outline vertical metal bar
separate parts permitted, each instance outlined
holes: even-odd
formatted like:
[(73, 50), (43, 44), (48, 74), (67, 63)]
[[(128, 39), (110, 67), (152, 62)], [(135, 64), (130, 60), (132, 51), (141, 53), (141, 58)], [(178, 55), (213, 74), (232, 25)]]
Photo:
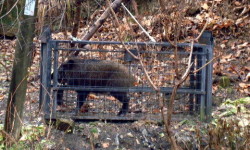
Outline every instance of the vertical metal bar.
[(45, 113), (46, 114), (50, 113), (49, 112), (50, 94), (49, 96), (50, 92), (50, 86), (49, 81), (50, 83), (49, 78), (51, 77), (47, 75), (50, 73), (49, 67), (49, 63), (51, 55), (49, 53), (51, 52), (50, 48), (50, 44), (48, 43), (42, 47), (43, 54), (41, 55), (43, 55), (42, 62), (42, 86), (41, 84), (42, 90), (42, 94), (41, 92), (42, 100), (42, 104), (41, 104), (43, 109)]
[[(189, 109), (190, 113), (193, 113), (194, 109), (194, 94), (190, 93), (189, 96)], [(194, 84), (195, 80), (195, 77), (193, 73), (190, 74), (190, 79), (189, 84), (190, 82), (190, 88), (194, 90), (195, 90), (195, 82)], [(194, 70), (195, 60), (196, 56), (197, 55), (193, 54), (191, 60), (193, 63), (192, 68), (191, 66), (190, 72), (193, 72)], [(194, 48), (193, 50), (195, 53), (196, 49), (196, 48)]]
[[(203, 94), (201, 95), (200, 96), (200, 116), (201, 120), (205, 120), (205, 95)], [(205, 91), (206, 89), (206, 68), (203, 68), (201, 71), (201, 79), (200, 81), (201, 91)], [(202, 55), (201, 58), (201, 67), (205, 65), (206, 61), (206, 55)], [(200, 49), (202, 53), (206, 51), (206, 50), (207, 49), (204, 48)]]
[[(201, 90), (201, 85), (202, 75), (202, 71), (198, 71), (195, 75), (196, 87), (195, 89)], [(201, 101), (201, 95), (197, 94), (199, 95), (196, 95), (195, 104), (195, 110), (197, 113), (200, 109)], [(196, 69), (198, 69), (202, 66), (202, 62), (201, 59), (202, 61), (202, 56), (199, 54), (197, 54), (196, 59)], [(195, 48), (196, 53), (197, 52), (201, 52), (203, 50), (200, 48)]]
[(44, 103), (45, 108), (44, 109), (46, 113), (47, 111), (48, 116), (51, 112), (51, 107), (50, 109), (51, 105), (51, 58), (52, 52), (51, 43), (49, 40), (47, 47), (47, 52), (46, 50), (47, 55), (46, 62), (47, 60), (46, 65), (47, 67), (44, 69), (46, 70), (44, 74), (44, 75), (46, 79), (46, 83), (45, 81), (46, 86), (46, 90), (45, 105)]
[[(209, 64), (208, 64), (206, 68), (207, 71), (206, 80), (207, 78), (206, 83), (207, 83), (206, 86), (206, 115), (208, 119), (211, 117), (212, 105), (212, 73), (213, 69), (212, 65), (213, 66), (212, 62)], [(208, 62), (213, 59), (213, 47), (211, 44), (209, 47), (208, 45), (207, 53), (208, 51), (207, 58), (207, 62)]]
[(41, 58), (40, 63), (40, 84), (41, 82), (40, 86), (39, 101), (39, 110), (41, 110), (43, 102), (43, 98), (44, 92), (43, 85), (42, 87), (44, 79), (43, 74), (44, 62), (43, 64), (44, 60), (44, 53), (46, 46), (47, 43), (42, 43), (41, 45), (40, 60)]
[(50, 29), (48, 27), (44, 27), (43, 33), (40, 39), (42, 44), (41, 47), (41, 53), (42, 57), (41, 64), (41, 87), (40, 85), (41, 90), (40, 95), (40, 104), (41, 110), (42, 108), (45, 113), (45, 118), (48, 113), (49, 113), (50, 95), (50, 72), (49, 67), (51, 55), (51, 49), (50, 45), (51, 33)]
[[(53, 52), (54, 56), (53, 63), (53, 87), (57, 87), (58, 85), (58, 60), (59, 55), (58, 52), (59, 54), (58, 49), (58, 43), (56, 42), (54, 46)], [(57, 96), (58, 90), (55, 91), (55, 90), (52, 91), (53, 95), (52, 107), (52, 111), (55, 116), (56, 114), (57, 100)]]
[[(211, 117), (212, 101), (212, 68), (212, 62), (206, 66), (206, 109), (206, 117), (209, 119)], [(213, 43), (214, 43), (213, 39), (212, 32), (208, 31), (205, 31), (202, 35), (200, 39), (199, 38), (199, 43), (208, 45), (206, 47), (205, 53), (206, 51), (207, 53), (206, 59), (208, 63), (213, 57)]]
[(58, 61), (59, 53), (57, 47), (58, 49), (58, 43), (56, 43), (53, 51), (54, 55), (53, 66), (53, 87), (57, 87), (58, 85), (58, 81), (57, 83), (58, 79)]

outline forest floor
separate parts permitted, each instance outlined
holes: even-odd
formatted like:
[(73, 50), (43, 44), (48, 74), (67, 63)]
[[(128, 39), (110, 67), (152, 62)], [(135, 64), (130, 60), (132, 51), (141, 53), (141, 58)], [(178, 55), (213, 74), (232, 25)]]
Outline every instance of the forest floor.
[[(29, 86), (27, 96), (27, 100), (25, 103), (25, 108), (23, 124), (24, 126), (30, 126), (32, 131), (41, 126), (45, 131), (34, 131), (39, 133), (35, 140), (22, 147), (28, 147), (32, 149), (37, 146), (46, 147), (49, 149), (76, 149), (74, 150), (83, 149), (108, 149), (168, 149), (170, 146), (166, 139), (164, 127), (162, 123), (146, 120), (137, 121), (132, 123), (110, 123), (100, 121), (85, 123), (76, 123), (73, 133), (64, 133), (66, 132), (43, 126), (44, 122), (42, 117), (42, 113), (38, 111), (39, 99), (39, 80), (29, 82)], [(195, 145), (199, 145), (195, 139), (198, 138), (200, 132), (206, 128), (208, 124), (199, 120), (197, 117), (191, 118), (185, 118), (185, 117), (177, 121), (173, 121), (172, 125), (173, 129), (173, 133), (179, 144), (183, 147), (189, 149)], [(4, 46), (5, 53), (1, 53), (1, 61), (5, 67), (1, 66), (1, 81), (0, 87), (1, 91), (0, 104), (0, 123), (3, 124), (5, 112), (11, 73), (11, 63), (13, 62), (8, 60), (13, 60), (14, 46), (15, 41), (4, 40), (6, 41), (1, 41), (1, 45)], [(225, 88), (218, 87), (218, 83), (214, 84), (213, 98), (214, 100), (213, 106), (214, 112), (217, 111), (221, 103), (228, 99), (237, 99), (248, 96), (247, 94), (238, 91), (240, 81), (232, 82), (229, 87)], [(34, 59), (34, 63), (31, 68), (29, 81), (38, 76), (39, 68), (39, 54)], [(202, 143), (204, 147), (208, 145), (208, 137), (204, 136), (202, 140), (205, 143)], [(36, 43), (38, 52), (40, 51), (39, 47), (39, 43)], [(23, 141), (28, 141), (24, 137)], [(45, 141), (47, 142), (40, 142)]]

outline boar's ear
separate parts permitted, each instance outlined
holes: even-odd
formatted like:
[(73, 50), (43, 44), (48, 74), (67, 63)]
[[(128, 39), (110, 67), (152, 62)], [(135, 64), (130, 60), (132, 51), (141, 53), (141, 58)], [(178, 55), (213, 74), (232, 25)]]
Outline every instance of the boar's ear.
[(70, 59), (70, 61), (69, 59), (67, 63), (70, 64), (74, 64), (76, 62), (74, 60)]
[(73, 68), (74, 66), (75, 61), (73, 60), (68, 60), (68, 62), (67, 63), (63, 65), (63, 69), (65, 70), (69, 70)]

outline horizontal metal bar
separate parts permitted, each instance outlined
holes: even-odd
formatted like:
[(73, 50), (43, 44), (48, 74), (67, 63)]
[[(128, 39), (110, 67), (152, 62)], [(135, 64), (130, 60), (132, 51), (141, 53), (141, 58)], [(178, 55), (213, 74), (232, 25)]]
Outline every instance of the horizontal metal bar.
[[(108, 50), (104, 49), (106, 50), (98, 49), (87, 49), (81, 48), (83, 49), (77, 48), (78, 49), (70, 48), (62, 48), (58, 47), (60, 48), (55, 48), (54, 50), (70, 51), (79, 51), (94, 52), (113, 52), (111, 53), (115, 52), (114, 53), (118, 52), (122, 53), (126, 51), (124, 50)], [(159, 51), (161, 52), (157, 51), (159, 52), (155, 51), (139, 51), (141, 54), (146, 53), (152, 53), (156, 54), (154, 53), (161, 54), (172, 54), (175, 52), (173, 51)], [(207, 55), (207, 53), (205, 52), (193, 52), (194, 55)], [(190, 52), (180, 51), (178, 51), (178, 54), (183, 54), (187, 55), (191, 53)]]
[[(84, 40), (80, 41), (76, 41), (60, 40), (50, 40), (50, 42), (63, 43), (77, 43), (85, 45), (88, 44), (93, 44), (110, 45), (123, 45), (121, 44), (130, 45), (141, 45), (139, 46), (143, 45), (148, 46), (148, 45), (155, 46), (172, 46), (170, 43), (166, 42), (125, 42), (121, 43), (123, 42), (111, 41), (88, 41)], [(189, 46), (190, 48), (191, 44), (192, 43), (178, 43), (177, 46), (180, 47), (185, 47)], [(207, 45), (203, 44), (199, 44), (195, 43), (194, 45), (193, 43), (193, 47), (203, 47)]]
[[(56, 116), (51, 116), (51, 114), (47, 113), (44, 115), (46, 120), (54, 120), (54, 121), (58, 118), (70, 118), (77, 122), (81, 121), (85, 122), (98, 121), (104, 121), (121, 122), (125, 122), (141, 120), (153, 120), (158, 121), (162, 119), (160, 113), (156, 114), (156, 113), (154, 114), (145, 112), (139, 113), (128, 113), (124, 116), (116, 116), (118, 115), (113, 113), (105, 114), (98, 112), (100, 113), (81, 113), (77, 115), (74, 112), (70, 113), (62, 113), (58, 112), (57, 111)], [(190, 119), (194, 117), (193, 115), (184, 114), (180, 113), (174, 113), (173, 116), (172, 121), (181, 121), (182, 118), (186, 118)]]
[[(123, 88), (119, 87), (113, 88), (107, 87), (109, 88), (97, 87), (70, 87), (63, 86), (59, 87), (52, 87), (52, 90), (69, 90), (82, 91), (99, 92), (156, 92), (150, 87), (139, 87)], [(206, 94), (206, 92), (198, 89), (183, 88), (179, 88), (177, 91), (177, 93), (182, 93), (199, 94)], [(173, 89), (174, 88), (168, 87), (161, 87), (160, 90), (163, 93), (172, 93)]]

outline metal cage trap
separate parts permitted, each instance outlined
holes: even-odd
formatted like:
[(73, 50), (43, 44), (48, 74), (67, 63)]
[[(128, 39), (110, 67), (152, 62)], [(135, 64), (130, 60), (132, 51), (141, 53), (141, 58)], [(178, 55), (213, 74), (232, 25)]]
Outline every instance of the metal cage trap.
[[(164, 105), (167, 105), (175, 83), (176, 76), (181, 77), (185, 72), (188, 66), (189, 57), (191, 49), (189, 43), (184, 43), (178, 44), (177, 49), (178, 62), (175, 62), (175, 56), (174, 52), (175, 48), (166, 42), (161, 43), (145, 42), (126, 42), (122, 44), (121, 42), (101, 41), (71, 41), (51, 40), (50, 30), (46, 29), (41, 39), (42, 43), (41, 54), (41, 78), (40, 105), (44, 111), (46, 119), (67, 118), (71, 118), (77, 120), (100, 120), (123, 121), (146, 119), (160, 120), (159, 97), (150, 85), (148, 78), (149, 76), (155, 86), (160, 87), (160, 91), (165, 97)], [(193, 44), (193, 52), (191, 60), (193, 63), (188, 78), (177, 91), (177, 95), (174, 104), (174, 114), (199, 114), (203, 119), (209, 116), (211, 112), (212, 98), (212, 63), (206, 64), (213, 58), (213, 39), (210, 32), (204, 32), (199, 43)], [(82, 46), (88, 44), (90, 48), (87, 49)], [(74, 53), (79, 53), (76, 57), (72, 57)], [(140, 58), (141, 62), (130, 54)], [(202, 67), (197, 73), (192, 72)], [(125, 50), (124, 44), (129, 51)]]

